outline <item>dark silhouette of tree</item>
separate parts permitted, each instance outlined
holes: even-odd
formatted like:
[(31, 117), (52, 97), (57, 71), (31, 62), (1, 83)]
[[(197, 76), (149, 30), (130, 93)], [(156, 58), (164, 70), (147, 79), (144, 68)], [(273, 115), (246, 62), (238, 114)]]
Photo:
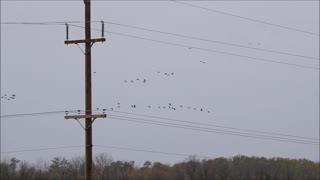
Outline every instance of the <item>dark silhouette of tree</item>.
[(68, 176), (70, 173), (70, 163), (64, 158), (56, 157), (52, 160), (51, 161), (52, 163), (49, 168), (50, 176), (50, 178), (59, 179), (65, 179), (70, 178), (72, 177)]
[(97, 155), (95, 158), (94, 165), (95, 163), (95, 174), (98, 180), (110, 179), (111, 177), (111, 163), (113, 162), (112, 157), (105, 153), (104, 153)]
[[(93, 180), (131, 180), (135, 179), (144, 180), (294, 180), (298, 179), (309, 180), (320, 180), (320, 163), (304, 159), (273, 158), (257, 157), (250, 157), (238, 155), (231, 158), (227, 158), (221, 157), (213, 159), (197, 159), (195, 155), (189, 156), (185, 161), (173, 164), (172, 166), (158, 162), (154, 162), (146, 161), (142, 167), (136, 167), (134, 161), (113, 161), (110, 155), (106, 154), (100, 154), (94, 157), (93, 176)], [(25, 161), (21, 161), (15, 158), (7, 158), (1, 159), (0, 166), (1, 171), (0, 180), (58, 180), (62, 179), (69, 180), (84, 180), (84, 175), (85, 164), (84, 157), (76, 156), (68, 160), (62, 157), (56, 157), (49, 161), (38, 161), (35, 165)]]
[(24, 161), (22, 161), (19, 166), (19, 179), (30, 179), (32, 178), (35, 171), (35, 167), (31, 166), (28, 162)]
[(186, 174), (190, 180), (195, 180), (197, 178), (196, 175), (197, 171), (200, 171), (200, 162), (196, 157), (196, 155), (192, 155), (187, 158), (187, 162), (185, 164), (185, 170)]
[(84, 179), (85, 175), (85, 157), (81, 156), (75, 156), (74, 158), (73, 156), (69, 162), (69, 169), (70, 173), (69, 174), (71, 175), (72, 179)]
[(165, 164), (163, 164), (160, 162), (154, 162), (151, 169), (151, 172), (148, 178), (147, 176), (147, 179), (161, 180), (165, 180), (169, 179), (170, 170), (170, 166)]

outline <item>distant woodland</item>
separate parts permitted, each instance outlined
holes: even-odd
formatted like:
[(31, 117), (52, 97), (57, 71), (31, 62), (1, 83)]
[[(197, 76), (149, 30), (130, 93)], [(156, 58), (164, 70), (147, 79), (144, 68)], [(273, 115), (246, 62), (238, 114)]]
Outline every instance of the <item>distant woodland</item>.
[[(221, 157), (213, 159), (198, 159), (197, 156), (190, 156), (183, 161), (172, 165), (164, 164), (160, 162), (154, 162), (146, 161), (142, 167), (137, 166), (134, 161), (114, 161), (108, 154), (100, 154), (94, 157), (94, 167), (93, 171), (95, 180), (169, 180), (287, 180), (308, 179), (313, 180), (320, 179), (319, 170), (320, 166), (319, 162), (315, 162), (305, 159), (270, 158), (260, 157), (249, 157), (240, 155), (230, 158), (225, 158)], [(83, 180), (85, 166), (84, 157), (75, 157), (68, 159), (61, 157), (57, 157), (49, 161), (39, 161), (33, 164), (13, 158), (3, 158), (1, 161), (1, 180), (59, 180), (66, 179)]]

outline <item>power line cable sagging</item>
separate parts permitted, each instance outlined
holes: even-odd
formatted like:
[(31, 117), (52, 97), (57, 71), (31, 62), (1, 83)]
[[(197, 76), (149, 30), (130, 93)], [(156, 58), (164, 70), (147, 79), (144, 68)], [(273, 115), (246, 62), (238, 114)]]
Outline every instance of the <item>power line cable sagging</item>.
[(176, 0), (171, 0), (172, 2), (179, 3), (183, 5), (199, 9), (205, 10), (210, 12), (222, 14), (224, 15), (233, 17), (246, 20), (249, 21), (257, 23), (259, 23), (275, 27), (282, 28), (284, 29), (298, 32), (311, 35), (319, 36), (319, 34), (317, 33), (307, 31), (299, 29), (286, 26), (273, 23), (260, 20), (252, 18), (250, 18), (234, 14), (228, 12), (220, 11), (212, 9), (210, 9), (206, 7), (196, 5), (180, 1)]
[(158, 121), (147, 119), (128, 117), (126, 117), (122, 116), (122, 117), (110, 115), (109, 118), (117, 120), (134, 122), (137, 123), (141, 123), (145, 124), (161, 126), (175, 128), (190, 130), (194, 131), (205, 132), (221, 134), (231, 135), (239, 137), (243, 137), (260, 139), (276, 141), (293, 143), (310, 145), (314, 145), (318, 146), (319, 145), (319, 141), (311, 140), (303, 140), (296, 138), (288, 138), (276, 136), (263, 135), (255, 133), (247, 133), (235, 131), (226, 130), (220, 129), (216, 129), (205, 127), (203, 127), (188, 125), (177, 123), (171, 123)]
[[(303, 139), (314, 140), (318, 140), (319, 142), (319, 138), (313, 138), (301, 136), (293, 135), (278, 133), (263, 131), (254, 130), (248, 129), (239, 128), (227, 126), (223, 126), (214, 124), (202, 123), (189, 121), (176, 119), (163, 117), (149, 115), (134, 113), (127, 112), (121, 111), (111, 110), (111, 112), (115, 112), (117, 113), (130, 115), (139, 116), (148, 118), (164, 120), (177, 122), (190, 124), (199, 125), (203, 126), (220, 128), (227, 129), (236, 130), (241, 131), (258, 133), (265, 134), (280, 136), (298, 138)], [(108, 114), (111, 115), (112, 117), (112, 114)]]
[[(93, 147), (104, 148), (121, 150), (128, 151), (140, 152), (145, 153), (160, 154), (164, 155), (181, 156), (188, 157), (191, 155), (189, 154), (180, 153), (170, 152), (158, 151), (145, 149), (141, 149), (125, 147), (113, 146), (109, 145), (105, 145), (97, 144), (98, 145), (93, 145)], [(22, 149), (18, 150), (4, 151), (0, 153), (2, 154), (8, 154), (21, 153), (34, 152), (45, 151), (60, 150), (64, 149), (64, 150), (68, 149), (84, 147), (84, 145), (80, 145), (76, 146), (67, 146), (49, 147), (38, 148), (28, 149)], [(211, 157), (205, 156), (198, 156), (197, 154), (197, 157), (204, 158), (209, 158)]]
[(1, 154), (18, 153), (29, 152), (31, 152), (43, 151), (54, 150), (66, 149), (75, 148), (84, 147), (84, 145), (77, 145), (75, 146), (66, 146), (52, 147), (42, 148), (26, 149), (17, 150), (7, 151), (1, 151)]
[[(247, 46), (226, 42), (214, 40), (206, 39), (198, 37), (190, 36), (174, 33), (151, 29), (140, 27), (122, 24), (113, 22), (103, 21), (105, 23), (124, 27), (137, 29), (147, 31), (164, 34), (174, 36), (191, 39), (212, 43), (232, 46), (242, 48), (249, 49), (266, 52), (279, 54), (296, 57), (319, 61), (319, 58), (315, 57), (285, 52), (274, 50), (270, 50), (266, 49)], [(158, 40), (149, 38), (145, 38), (140, 36), (135, 36), (127, 34), (114, 32), (110, 31), (103, 31), (110, 34), (122, 36), (132, 38), (144, 40), (170, 45), (176, 46), (203, 51), (217, 53), (234, 56), (240, 57), (248, 59), (268, 62), (281, 64), (295, 66), (304, 68), (319, 69), (318, 67), (314, 67), (297, 64), (278, 61), (272, 60), (270, 59), (260, 58), (244, 55), (227, 52), (219, 51), (205, 48), (197, 47), (191, 45), (181, 44)], [(39, 25), (65, 25), (65, 23), (70, 23), (69, 25), (74, 27), (83, 28), (85, 26), (76, 25), (74, 24), (81, 23), (76, 21), (68, 21), (64, 22), (25, 22), (27, 23), (21, 22), (5, 22), (1, 24), (16, 24)], [(101, 23), (101, 21), (90, 21), (96, 23)], [(101, 32), (101, 30), (90, 28), (93, 30)]]
[[(222, 54), (236, 57), (240, 57), (248, 60), (261, 61), (277, 64), (287, 65), (289, 66), (293, 66), (301, 68), (305, 68), (310, 69), (319, 70), (319, 67), (308, 66), (294, 63), (291, 63), (279, 61), (268, 59), (250, 56), (239, 54), (224, 51), (220, 51), (204, 48), (191, 45), (175, 43), (170, 42), (166, 41), (159, 40), (132, 35), (121, 33), (114, 32), (110, 31), (105, 31), (105, 33), (132, 38), (137, 39), (159, 43), (167, 45), (175, 46), (180, 47), (191, 49), (208, 52), (213, 53)], [(71, 26), (82, 28), (84, 28), (85, 27), (77, 25), (73, 25)], [(101, 30), (92, 28), (92, 30), (98, 31), (101, 32)]]
[(104, 21), (104, 23), (107, 23), (113, 25), (119, 26), (136, 29), (163, 34), (174, 36), (191, 39), (207, 42), (212, 43), (226, 45), (242, 48), (255, 50), (260, 51), (268, 52), (270, 53), (274, 53), (291, 56), (296, 57), (304, 58), (308, 59), (315, 60), (319, 61), (319, 58), (303, 55), (291, 53), (274, 50), (270, 50), (266, 49), (253, 47), (247, 46), (242, 45), (228, 42), (215, 40), (202, 38), (201, 37), (189, 36), (186, 35), (169, 32), (162, 31), (148, 28), (134, 26), (128, 25), (123, 24), (119, 23)]
[[(319, 138), (314, 138), (294, 135), (278, 133), (248, 129), (232, 127), (228, 126), (224, 126), (212, 124), (201, 123), (183, 120), (154, 116), (134, 113), (119, 111), (109, 110), (106, 108), (99, 108), (104, 110), (103, 113), (107, 112), (107, 117), (117, 120), (154, 125), (165, 127), (177, 128), (195, 131), (201, 132), (205, 132), (223, 134), (236, 136), (240, 137), (244, 137), (269, 140), (275, 141), (296, 143), (298, 144), (319, 145)], [(51, 115), (65, 113), (81, 113), (86, 111), (80, 110), (70, 110), (68, 111), (50, 111), (34, 113), (14, 114), (1, 116), (1, 118), (8, 118), (28, 116)], [(125, 116), (116, 114), (112, 114), (115, 113), (128, 114)], [(136, 116), (144, 117), (145, 118), (140, 118)], [(159, 120), (153, 120), (157, 118)], [(96, 110), (92, 112), (97, 112)], [(159, 121), (161, 120), (166, 120), (164, 121)]]
[(39, 116), (48, 115), (61, 114), (65, 113), (66, 114), (71, 113), (75, 113), (79, 112), (78, 113), (82, 111), (83, 110), (73, 110), (69, 111), (65, 110), (66, 111), (62, 110), (58, 110), (60, 111), (45, 111), (41, 112), (25, 113), (14, 114), (2, 115), (0, 117), (3, 118), (11, 118), (27, 116)]
[[(96, 147), (105, 148), (116, 149), (130, 151), (141, 152), (145, 153), (162, 154), (166, 155), (183, 156), (188, 157), (191, 155), (181, 153), (167, 152), (151, 150), (141, 149), (132, 148), (124, 147), (120, 147), (104, 145), (93, 145)], [(211, 157), (203, 156), (198, 156), (196, 157), (205, 158), (209, 158)]]

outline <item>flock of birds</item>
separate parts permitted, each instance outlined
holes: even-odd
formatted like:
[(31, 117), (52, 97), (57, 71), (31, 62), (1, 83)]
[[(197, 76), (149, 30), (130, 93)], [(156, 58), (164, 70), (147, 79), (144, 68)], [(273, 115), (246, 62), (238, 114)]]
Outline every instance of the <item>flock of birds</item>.
[[(124, 80), (124, 83), (135, 83), (138, 82), (145, 83), (148, 81), (144, 78), (134, 78), (136, 79)], [(157, 74), (163, 74), (165, 76), (172, 76), (175, 74), (173, 72), (169, 73), (165, 72), (166, 73), (162, 73), (159, 71), (157, 71)]]
[[(151, 109), (153, 108), (165, 110), (166, 109), (175, 111), (181, 109), (196, 111), (200, 112), (211, 113), (211, 111), (202, 107), (198, 107), (182, 105), (173, 105), (173, 103), (168, 103), (167, 105), (155, 106), (147, 105), (149, 106), (138, 106), (144, 108)], [(147, 82), (147, 80), (143, 78), (134, 78), (136, 79), (124, 80), (124, 83), (134, 83), (138, 82), (145, 83)], [(121, 108), (120, 103), (117, 103), (117, 105), (109, 108), (110, 109), (104, 109), (96, 108), (96, 110), (101, 110), (105, 111), (109, 110), (113, 111)], [(167, 77), (172, 76), (176, 75), (175, 74), (174, 72), (163, 72), (157, 71), (156, 72), (158, 75), (162, 75)], [(135, 109), (139, 107), (135, 104), (131, 104), (129, 107)], [(199, 62), (202, 64), (206, 64), (206, 62), (201, 60)]]
[(166, 73), (162, 73), (159, 71), (157, 71), (158, 74), (162, 74), (166, 76), (173, 76), (175, 74), (173, 72), (169, 73), (165, 72)]
[[(190, 106), (180, 105), (175, 105), (171, 103), (167, 103), (169, 104), (162, 106), (164, 105), (160, 106), (154, 106), (148, 105), (147, 108), (152, 109), (150, 108), (166, 109), (172, 110), (176, 111), (174, 110), (184, 109), (196, 111), (205, 112), (210, 113), (212, 111), (208, 110), (207, 110), (202, 107), (201, 108), (197, 107)], [(135, 108), (136, 108), (136, 105), (133, 105), (130, 107)]]
[(134, 79), (128, 80), (124, 80), (125, 83), (131, 82), (132, 83), (140, 81), (140, 82), (145, 83), (147, 82), (147, 80), (142, 78), (135, 78), (137, 79), (132, 80)]
[[(145, 83), (148, 81), (144, 78), (134, 78), (136, 79), (124, 80), (124, 83), (131, 83), (140, 82)], [(174, 72), (163, 72), (157, 71), (157, 74), (161, 74), (165, 76), (173, 76), (174, 74)], [(198, 61), (203, 64), (207, 64), (206, 63), (205, 61), (200, 61), (202, 60)], [(96, 73), (95, 71), (94, 73)]]
[[(169, 103), (165, 105), (158, 105), (154, 106), (149, 105), (145, 106), (136, 105), (136, 104), (127, 105), (127, 108), (137, 109), (139, 107), (139, 108), (150, 109), (173, 110), (171, 111), (182, 110), (187, 110), (200, 112), (205, 113), (209, 113), (213, 112), (209, 110), (202, 107), (198, 107), (182, 105), (174, 105), (173, 103)], [(124, 83), (130, 83), (128, 84), (135, 83), (140, 83), (144, 84), (148, 82), (146, 78), (137, 77), (137, 78), (123, 80)], [(124, 107), (118, 102), (117, 104), (107, 109), (97, 108), (94, 109), (97, 111), (103, 110), (101, 111), (104, 113), (107, 111), (113, 111), (121, 109), (121, 107)], [(159, 75), (167, 77), (173, 76), (176, 74), (173, 72), (167, 72), (155, 71), (156, 74)], [(200, 59), (199, 63), (204, 64), (206, 64), (206, 62), (201, 60)], [(77, 110), (78, 114), (79, 114), (82, 112), (79, 110)], [(71, 112), (66, 111), (66, 115), (67, 114)], [(94, 71), (93, 73), (95, 74), (98, 72)], [(191, 49), (193, 48), (188, 48)]]
[(17, 97), (16, 96), (15, 94), (10, 95), (4, 94), (5, 95), (1, 96), (1, 99), (7, 100), (8, 101), (13, 100)]
[[(145, 106), (139, 106), (135, 104), (131, 104), (129, 107), (129, 108), (136, 109), (139, 107), (151, 109), (153, 108), (165, 110), (166, 109), (175, 111), (180, 109), (180, 110), (182, 109), (195, 111), (207, 113), (211, 113), (211, 111), (202, 107), (198, 107), (182, 105), (175, 105), (171, 103), (166, 104), (168, 105), (164, 105), (152, 106), (151, 105)], [(116, 105), (107, 109), (104, 109), (96, 108), (97, 111), (101, 110), (104, 111), (110, 110), (113, 111), (121, 108), (121, 106), (119, 102)]]
[[(134, 78), (136, 79), (124, 80), (124, 83), (131, 83), (140, 82), (145, 83), (148, 81), (144, 78)], [(163, 72), (157, 71), (157, 74), (161, 74), (168, 77), (169, 76), (173, 76), (174, 74), (174, 72)], [(200, 63), (204, 64), (207, 62), (201, 61), (200, 62)]]

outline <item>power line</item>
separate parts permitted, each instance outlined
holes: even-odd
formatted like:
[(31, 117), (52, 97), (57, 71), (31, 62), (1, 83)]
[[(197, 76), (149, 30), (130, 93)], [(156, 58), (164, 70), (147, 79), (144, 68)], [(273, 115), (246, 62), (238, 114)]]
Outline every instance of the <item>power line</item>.
[[(217, 125), (213, 124), (201, 123), (189, 121), (176, 119), (163, 117), (147, 115), (135, 113), (125, 112), (121, 111), (111, 110), (111, 112), (114, 112), (126, 114), (139, 116), (151, 118), (166, 120), (180, 122), (199, 125), (205, 126), (222, 128), (229, 129), (244, 131), (251, 132), (267, 134), (273, 135), (290, 137), (297, 138), (314, 140), (320, 141), (318, 140), (320, 139), (307, 137), (293, 135), (277, 133), (270, 132), (264, 131), (253, 130), (240, 128), (236, 128), (234, 127)], [(108, 111), (110, 111), (109, 109)]]
[[(187, 154), (168, 152), (158, 151), (153, 150), (139, 149), (133, 148), (121, 147), (105, 145), (93, 145), (93, 147), (107, 148), (112, 149), (116, 149), (130, 151), (141, 152), (157, 154), (172, 155), (177, 156), (181, 156), (187, 157), (191, 156)], [(66, 149), (73, 148), (84, 147), (84, 145), (80, 145), (78, 146), (67, 146), (57, 147), (41, 148), (29, 149), (17, 150), (1, 152), (1, 154), (22, 153), (25, 152), (31, 152), (44, 151), (62, 149)], [(204, 158), (209, 158), (211, 157), (203, 156), (198, 156), (197, 154), (197, 157)]]
[[(209, 49), (198, 47), (190, 45), (181, 44), (175, 43), (159, 40), (148, 38), (137, 36), (120, 33), (108, 31), (103, 31), (110, 34), (112, 34), (138, 39), (154, 42), (163, 44), (181, 47), (203, 51), (221, 54), (244, 58), (257, 61), (262, 61), (279, 64), (285, 65), (296, 66), (296, 67), (312, 69), (319, 70), (319, 68), (315, 67), (307, 66), (298, 64), (282, 62), (261, 58), (254, 57), (250, 56), (237, 54), (228, 52), (220, 51)], [(71, 26), (83, 28), (85, 27), (77, 25), (73, 25)], [(91, 28), (93, 30), (101, 32), (101, 30)]]
[[(299, 136), (295, 135), (277, 133), (264, 131), (260, 131), (256, 130), (239, 128), (227, 126), (217, 125), (213, 124), (201, 123), (183, 120), (176, 119), (164, 117), (154, 116), (142, 114), (126, 112), (122, 111), (110, 110), (106, 110), (112, 112), (113, 112), (139, 116), (151, 118), (166, 120), (191, 124), (199, 125), (204, 126), (214, 127), (242, 131), (258, 133), (274, 135), (279, 136), (283, 136), (295, 138), (304, 139), (315, 140), (319, 141), (319, 139), (315, 138)], [(39, 112), (16, 114), (4, 115), (0, 117), (3, 118), (9, 118), (25, 116), (33, 116), (48, 115), (52, 115), (58, 113), (70, 113), (75, 112), (73, 113), (80, 112), (86, 112), (82, 110), (70, 110), (68, 111), (53, 111)], [(113, 114), (108, 114), (109, 117), (109, 115), (113, 116), (111, 115)], [(114, 116), (118, 116), (118, 115), (113, 115)], [(119, 116), (120, 117), (125, 117), (123, 116)], [(128, 117), (131, 118), (135, 118), (133, 117)], [(92, 112), (96, 112), (98, 111), (94, 111)]]
[[(192, 46), (188, 45), (175, 43), (147, 38), (120, 33), (108, 31), (103, 31), (107, 33), (133, 38), (150, 41), (164, 44), (182, 47), (192, 49), (200, 50), (210, 52), (223, 54), (227, 55), (240, 57), (253, 60), (263, 61), (280, 64), (295, 66), (304, 68), (315, 69), (319, 69), (319, 68), (308, 66), (293, 63), (289, 63), (272, 60), (261, 58), (253, 57), (245, 55), (238, 54), (220, 51), (209, 49)], [(217, 43), (234, 46), (244, 48), (254, 49), (257, 50), (269, 52), (281, 54), (293, 56), (305, 58), (317, 60), (320, 60), (317, 58), (311, 57), (283, 52), (271, 50), (256, 48), (245, 46), (229, 43), (219, 41), (211, 40), (204, 39), (195, 37), (182, 35), (154, 30), (149, 29), (147, 30), (161, 33), (160, 32), (164, 34), (168, 34), (182, 37), (196, 39), (204, 41)], [(43, 25), (47, 25), (46, 22), (40, 22), (38, 23), (24, 23), (27, 24), (32, 24), (37, 25), (41, 24)], [(129, 27), (133, 28), (137, 28), (146, 30), (148, 29), (136, 27), (133, 26), (123, 25)], [(69, 25), (72, 26), (76, 27), (83, 28), (85, 27), (77, 25), (71, 24)], [(53, 24), (63, 25), (62, 24), (63, 22), (53, 22)], [(101, 32), (101, 30), (100, 30), (92, 28), (90, 29)], [(69, 21), (72, 23), (78, 23), (80, 22), (74, 21)], [(96, 22), (98, 21), (94, 21), (92, 22)], [(118, 23), (114, 23), (112, 24), (116, 24)]]
[(200, 6), (187, 3), (180, 1), (174, 0), (170, 0), (173, 2), (182, 4), (188, 6), (204, 10), (211, 12), (217, 13), (229, 16), (238, 18), (243, 19), (254, 22), (259, 23), (276, 27), (285, 29), (290, 30), (307, 34), (312, 35), (319, 36), (319, 34), (303, 30), (298, 29), (285, 26), (272, 23), (255, 19), (242, 16), (234, 14), (229, 13), (227, 12), (215, 10)]
[(319, 68), (308, 66), (301, 65), (292, 63), (280, 62), (278, 61), (261, 58), (253, 57), (250, 56), (237, 54), (226, 52), (214, 50), (203, 48), (187, 45), (175, 43), (164, 41), (147, 38), (136, 36), (119, 33), (109, 31), (105, 31), (110, 34), (114, 34), (128, 37), (133, 38), (145, 40), (170, 45), (177, 46), (186, 48), (193, 49), (210, 52), (228, 55), (233, 56), (240, 57), (248, 59), (262, 61), (274, 63), (279, 64), (294, 66), (304, 68), (315, 69), (319, 69)]
[(173, 123), (166, 123), (158, 121), (141, 119), (139, 121), (138, 118), (131, 118), (129, 117), (125, 118), (113, 117), (109, 117), (109, 118), (118, 120), (135, 122), (137, 123), (141, 123), (155, 125), (169, 127), (185, 129), (196, 131), (223, 134), (245, 137), (253, 138), (270, 140), (274, 141), (287, 142), (300, 144), (315, 145), (319, 146), (319, 142), (309, 141), (303, 140), (299, 140), (284, 138), (268, 136), (253, 134), (234, 132), (222, 130), (216, 130), (208, 128), (197, 127), (188, 125), (185, 125)]
[(71, 111), (47, 111), (41, 112), (25, 113), (17, 114), (1, 115), (0, 117), (3, 118), (10, 118), (24, 116), (32, 116), (47, 115), (59, 114), (64, 113), (70, 113), (79, 111), (81, 110), (73, 110)]
[[(94, 145), (94, 147), (100, 147), (113, 149), (117, 149), (131, 151), (142, 152), (158, 154), (172, 155), (177, 156), (181, 156), (188, 157), (191, 155), (179, 153), (166, 152), (160, 151), (149, 150), (143, 149), (128, 148), (124, 147), (119, 147), (103, 145)], [(211, 157), (202, 156), (198, 156), (197, 157), (205, 158), (209, 158)]]
[(65, 22), (59, 21), (61, 22), (1, 22), (0, 24), (9, 25), (65, 25), (67, 23), (80, 23), (80, 21), (63, 21)]
[(208, 42), (213, 43), (226, 45), (243, 48), (250, 49), (267, 52), (271, 53), (275, 53), (285, 55), (298, 57), (316, 60), (320, 61), (319, 60), (319, 58), (311, 57), (303, 55), (295, 54), (284, 52), (272, 50), (262, 49), (263, 48), (258, 48), (247, 46), (231, 43), (221, 41), (206, 39), (198, 37), (190, 36), (174, 33), (157, 30), (140, 27), (128, 25), (117, 23), (105, 21), (103, 22), (105, 23), (119, 26), (126, 27), (136, 29), (153, 32), (169, 35), (186, 38), (191, 39), (193, 39)]
[[(260, 48), (258, 48), (247, 46), (232, 43), (215, 40), (207, 39), (193, 36), (189, 36), (175, 33), (162, 31), (158, 30), (141, 27), (128, 25), (123, 24), (114, 22), (107, 21), (103, 21), (103, 22), (108, 24), (120, 26), (130, 28), (142, 30), (152, 32), (169, 35), (185, 38), (197, 40), (211, 43), (227, 45), (242, 48), (250, 49), (272, 53), (274, 53), (291, 56), (296, 57), (304, 58), (319, 61), (319, 58), (296, 54), (285, 52)], [(47, 21), (49, 22), (3, 22), (0, 24), (19, 25), (17, 24), (26, 25), (60, 25), (71, 24), (84, 23), (84, 21), (63, 21), (53, 22)], [(101, 21), (92, 21), (90, 22), (97, 23), (101, 23)]]
[[(285, 140), (294, 140), (306, 142), (317, 143), (319, 143), (311, 140), (307, 140), (293, 139), (283, 137), (271, 136), (263, 135), (259, 134), (247, 133), (240, 132), (228, 130), (215, 129), (204, 127), (195, 126), (180, 124), (174, 123), (170, 123), (159, 121), (152, 120), (148, 119), (144, 119), (132, 117), (121, 116), (108, 114), (109, 116), (109, 117), (113, 118), (113, 116), (117, 118), (127, 118), (137, 120), (145, 121), (149, 122), (162, 123), (166, 124), (173, 125), (195, 128), (199, 128), (207, 130), (218, 131), (230, 133), (236, 133), (244, 135), (249, 135), (265, 137), (272, 138), (277, 138)], [(317, 141), (319, 141), (318, 139)]]
[(44, 148), (28, 149), (19, 150), (7, 151), (1, 152), (1, 154), (17, 153), (28, 152), (43, 151), (51, 150), (64, 149), (75, 148), (84, 147), (84, 145), (78, 145), (76, 146), (68, 146), (52, 147)]
[(148, 124), (161, 126), (177, 128), (186, 129), (195, 131), (208, 132), (212, 133), (225, 134), (229, 135), (245, 137), (261, 139), (271, 140), (275, 141), (286, 142), (302, 144), (315, 145), (319, 145), (319, 143), (310, 141), (294, 140), (287, 140), (283, 138), (270, 137), (258, 135), (245, 135), (245, 133), (230, 132), (226, 132), (218, 130), (219, 131), (211, 130), (205, 130), (209, 128), (202, 128), (189, 126), (181, 125), (175, 124), (177, 125), (171, 125), (174, 123), (170, 123), (156, 122), (150, 122), (146, 120), (144, 121), (138, 120), (134, 120), (130, 118), (123, 118), (109, 117), (112, 119), (127, 121), (131, 121), (132, 122)]
[[(261, 134), (246, 133), (234, 131), (228, 130), (215, 129), (211, 128), (187, 125), (174, 123), (170, 123), (159, 121), (152, 120), (148, 119), (144, 119), (131, 117), (121, 116), (113, 115), (109, 114), (109, 118), (111, 116), (112, 119), (113, 117), (120, 118), (128, 118), (136, 120), (146, 121), (151, 122), (162, 123), (177, 126), (182, 126), (194, 128), (202, 128), (200, 129), (210, 130), (218, 132), (235, 133), (245, 135), (249, 135), (265, 137), (272, 138), (277, 138), (285, 140), (294, 140), (300, 141), (299, 139), (293, 139), (281, 137), (272, 136), (260, 135)], [(316, 142), (308, 140), (301, 140), (301, 141), (308, 142), (316, 143)]]
[(30, 22), (26, 21), (7, 21), (5, 22), (0, 22), (0, 24), (11, 25), (58, 25), (73, 24), (86, 23), (84, 22), (99, 23), (97, 22), (101, 23), (101, 21), (28, 21)]

